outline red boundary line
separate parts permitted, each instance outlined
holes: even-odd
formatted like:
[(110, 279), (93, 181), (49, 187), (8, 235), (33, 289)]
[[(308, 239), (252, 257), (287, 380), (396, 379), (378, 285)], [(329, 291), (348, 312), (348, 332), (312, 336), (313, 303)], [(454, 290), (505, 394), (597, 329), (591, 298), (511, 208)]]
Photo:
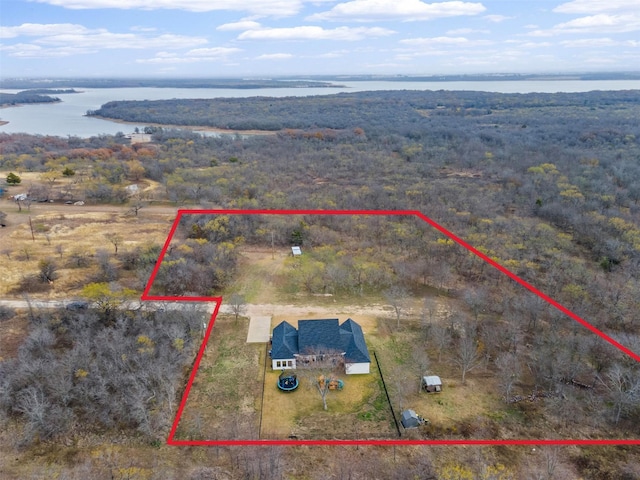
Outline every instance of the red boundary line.
[(194, 364), (167, 440), (167, 444), (177, 446), (223, 446), (272, 445), (375, 445), (379, 446), (402, 445), (480, 445), (484, 446), (497, 445), (640, 445), (640, 439), (514, 439), (510, 440), (472, 439), (426, 440), (176, 440), (174, 437), (218, 313), (222, 302), (222, 297), (174, 296), (166, 296), (150, 295), (149, 293), (167, 250), (183, 215), (203, 214), (212, 215), (343, 215), (414, 216), (422, 220), (452, 240), (486, 262), (595, 334), (636, 361), (640, 361), (640, 356), (601, 331), (561, 304), (548, 296), (422, 213), (414, 210), (273, 210), (196, 209), (192, 210), (179, 210), (156, 263), (141, 297), (142, 301), (211, 302), (216, 304)]

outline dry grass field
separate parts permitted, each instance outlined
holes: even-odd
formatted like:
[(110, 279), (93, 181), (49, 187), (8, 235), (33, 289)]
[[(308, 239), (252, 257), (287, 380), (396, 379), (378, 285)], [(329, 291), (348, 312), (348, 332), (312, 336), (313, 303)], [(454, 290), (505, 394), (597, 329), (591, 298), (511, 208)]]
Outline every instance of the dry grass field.
[[(7, 225), (0, 233), (0, 295), (4, 297), (21, 296), (14, 289), (25, 276), (38, 273), (40, 260), (51, 259), (57, 264), (58, 280), (33, 297), (51, 299), (63, 299), (77, 295), (95, 269), (91, 259), (102, 250), (115, 257), (115, 245), (107, 238), (112, 235), (119, 238), (118, 253), (153, 244), (163, 245), (175, 214), (175, 208), (155, 206), (140, 210), (137, 216), (130, 214), (126, 206), (87, 205), (81, 206), (59, 204), (35, 203), (19, 212), (14, 202), (1, 200), (0, 209), (7, 214)], [(80, 257), (88, 259), (88, 266), (78, 266), (75, 259)], [(129, 288), (136, 287), (132, 283)]]

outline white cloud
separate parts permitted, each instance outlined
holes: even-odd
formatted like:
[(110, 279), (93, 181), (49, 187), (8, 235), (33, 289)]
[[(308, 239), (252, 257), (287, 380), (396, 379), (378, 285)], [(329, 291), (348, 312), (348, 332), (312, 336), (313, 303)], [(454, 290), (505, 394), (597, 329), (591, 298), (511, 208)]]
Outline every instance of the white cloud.
[(482, 34), (488, 34), (492, 33), (488, 30), (483, 30), (467, 28), (458, 28), (460, 29), (455, 29), (447, 31), (446, 35), (456, 36), (454, 35), (466, 35), (475, 33)]
[(466, 49), (484, 46), (492, 45), (495, 43), (490, 40), (470, 40), (465, 37), (418, 37), (420, 38), (402, 39), (399, 43), (410, 46), (425, 48), (463, 47)]
[(81, 34), (64, 34), (48, 36), (36, 40), (36, 43), (44, 45), (74, 45), (80, 47), (102, 49), (137, 49), (160, 48), (178, 49), (191, 47), (206, 44), (207, 40), (203, 38), (193, 37), (187, 37), (179, 35), (165, 34), (153, 37), (136, 35), (132, 33), (120, 34), (122, 33), (112, 33), (105, 30), (100, 30), (89, 33)]
[(194, 57), (219, 58), (226, 57), (232, 54), (237, 53), (243, 50), (238, 48), (220, 47), (213, 47), (211, 48), (203, 48), (193, 49), (187, 52), (185, 55), (190, 57)]
[(503, 16), (505, 15), (492, 14), (494, 15), (487, 15), (483, 17), (485, 19), (490, 21), (491, 22), (496, 23), (500, 23), (507, 20), (512, 19), (515, 17)]
[(400, 43), (410, 45), (430, 46), (433, 45), (458, 45), (469, 44), (469, 39), (462, 37), (435, 37), (431, 38), (421, 38), (405, 39), (400, 41)]
[(553, 12), (559, 13), (578, 14), (591, 14), (610, 11), (621, 10), (637, 11), (640, 8), (637, 2), (626, 0), (574, 0), (569, 2), (564, 3), (553, 9)]
[(0, 38), (12, 38), (22, 36), (36, 36), (34, 37), (53, 35), (75, 33), (75, 34), (88, 32), (89, 30), (82, 25), (72, 24), (42, 24), (26, 23), (19, 26), (4, 26), (0, 31)]
[(8, 56), (18, 58), (53, 58), (66, 57), (74, 55), (95, 53), (97, 50), (81, 47), (67, 46), (51, 48), (43, 47), (39, 45), (19, 43), (20, 44), (6, 45), (0, 46), (0, 50), (6, 53)]
[(564, 41), (560, 42), (560, 45), (571, 48), (587, 48), (610, 47), (619, 46), (636, 47), (640, 46), (640, 42), (631, 40), (627, 41), (616, 41), (610, 38), (590, 38)]
[(553, 29), (562, 30), (569, 32), (587, 31), (600, 32), (630, 32), (640, 29), (640, 15), (636, 14), (624, 14), (618, 15), (599, 14), (591, 16), (581, 17), (558, 25)]
[(260, 28), (261, 24), (255, 21), (251, 20), (242, 20), (242, 21), (224, 24), (217, 27), (216, 30), (222, 31), (251, 30)]
[(427, 3), (420, 0), (351, 0), (334, 6), (331, 10), (315, 14), (309, 17), (308, 20), (351, 21), (365, 22), (372, 21), (401, 21), (406, 22), (431, 20), (439, 18), (481, 14), (487, 9), (480, 3), (457, 1), (450, 1), (431, 3)]
[(130, 28), (131, 31), (138, 32), (145, 32), (145, 33), (157, 31), (158, 30), (154, 27), (134, 26)]
[(264, 54), (257, 57), (255, 58), (258, 60), (284, 60), (288, 59), (293, 58), (293, 54), (283, 53), (276, 53), (272, 54)]
[(19, 26), (5, 27), (1, 30), (3, 38), (12, 38), (25, 36), (30, 37), (37, 37), (32, 43), (53, 47), (66, 47), (68, 52), (76, 51), (85, 52), (89, 49), (130, 49), (163, 48), (173, 49), (190, 48), (208, 43), (205, 38), (168, 34), (155, 35), (142, 32), (128, 33), (114, 33), (104, 29), (89, 29), (81, 25), (73, 24), (24, 24)]
[(154, 57), (147, 59), (138, 59), (135, 63), (148, 64), (183, 64), (204, 62), (213, 61), (226, 61), (230, 55), (243, 51), (237, 48), (215, 47), (209, 48), (192, 49), (184, 54), (178, 54), (174, 52), (158, 52)]
[(530, 49), (537, 48), (546, 48), (554, 46), (555, 44), (551, 42), (531, 42), (529, 41), (525, 42), (518, 40), (508, 40), (504, 43), (509, 44), (516, 45), (517, 47)]
[(202, 12), (223, 10), (236, 11), (244, 11), (260, 15), (291, 16), (300, 12), (305, 2), (318, 3), (319, 0), (31, 0), (40, 3), (45, 3), (70, 9), (102, 9), (106, 8), (130, 10), (158, 10), (165, 9), (182, 10), (194, 12)]
[(388, 36), (394, 34), (394, 31), (378, 27), (367, 28), (365, 27), (341, 27), (333, 29), (326, 29), (316, 26), (297, 26), (299, 27), (279, 28), (266, 28), (246, 31), (239, 35), (238, 39), (243, 40), (326, 40), (353, 41), (362, 40), (366, 38)]
[(345, 56), (348, 52), (349, 51), (343, 50), (341, 51), (334, 51), (321, 54), (316, 56), (315, 58), (325, 58), (329, 59), (334, 58), (340, 58)]
[(556, 25), (550, 29), (546, 30), (535, 30), (529, 33), (530, 36), (550, 36), (562, 34), (583, 33), (593, 33), (597, 34), (616, 33), (626, 33), (640, 31), (640, 13), (616, 14), (598, 14), (584, 17), (580, 17), (573, 20)]

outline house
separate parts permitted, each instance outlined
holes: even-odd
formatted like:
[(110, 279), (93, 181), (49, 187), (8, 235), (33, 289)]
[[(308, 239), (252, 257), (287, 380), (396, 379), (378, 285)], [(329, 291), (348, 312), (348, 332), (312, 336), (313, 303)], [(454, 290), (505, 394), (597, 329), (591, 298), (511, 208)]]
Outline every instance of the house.
[(284, 320), (274, 328), (272, 335), (272, 346), (270, 354), (273, 370), (294, 369), (300, 366), (307, 366), (316, 362), (331, 362), (337, 367), (344, 367), (345, 373), (350, 374), (359, 374), (370, 373), (370, 358), (362, 330), (359, 324), (349, 318), (340, 325), (338, 319), (319, 319), (315, 320), (299, 320), (297, 329)]
[(427, 392), (432, 393), (440, 393), (442, 389), (442, 382), (439, 376), (432, 375), (430, 376), (424, 376), (422, 379), (422, 389)]

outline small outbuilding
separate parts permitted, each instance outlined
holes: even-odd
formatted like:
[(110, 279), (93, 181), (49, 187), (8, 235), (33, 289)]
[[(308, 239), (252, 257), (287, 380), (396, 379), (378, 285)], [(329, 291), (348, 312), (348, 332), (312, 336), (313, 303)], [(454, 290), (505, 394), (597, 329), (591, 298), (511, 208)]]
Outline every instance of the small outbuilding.
[(423, 424), (427, 421), (420, 416), (413, 410), (407, 409), (402, 412), (401, 417), (401, 422), (404, 428), (407, 429), (412, 428), (416, 428)]
[(432, 375), (430, 376), (424, 376), (422, 379), (422, 389), (429, 393), (440, 393), (442, 389), (442, 382), (439, 376)]
[(299, 246), (293, 246), (292, 248), (291, 246), (292, 252), (292, 254), (294, 257), (302, 255), (301, 247)]

